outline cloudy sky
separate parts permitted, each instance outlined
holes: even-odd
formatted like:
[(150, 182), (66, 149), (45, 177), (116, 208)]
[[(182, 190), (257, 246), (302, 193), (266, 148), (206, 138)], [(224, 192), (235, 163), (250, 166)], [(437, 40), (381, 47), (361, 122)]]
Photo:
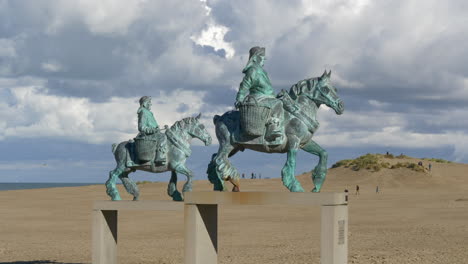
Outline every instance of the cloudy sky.
[[(258, 45), (267, 47), (266, 69), (276, 90), (286, 89), (299, 80), (320, 75), (326, 69), (332, 69), (332, 80), (345, 104), (345, 113), (338, 117), (331, 109), (321, 108), (317, 116), (321, 126), (314, 139), (330, 153), (329, 167), (338, 159), (351, 158), (369, 152), (408, 154), (420, 157), (437, 157), (462, 162), (468, 162), (468, 2), (427, 0), (401, 1), (338, 0), (308, 1), (260, 1), (182, 0), (163, 1), (137, 0), (13, 1), (0, 0), (0, 182), (105, 182), (109, 171), (115, 166), (110, 145), (136, 136), (138, 98), (144, 95), (153, 96), (153, 111), (160, 125), (169, 125), (182, 118), (202, 113), (202, 121), (214, 136), (212, 116), (232, 109), (236, 93), (248, 55), (249, 48)], [(286, 156), (262, 154), (246, 151), (233, 158), (234, 163), (244, 173), (257, 172), (266, 177), (278, 177)], [(188, 162), (199, 179), (203, 179), (209, 158), (217, 149), (217, 140), (210, 148), (194, 141), (194, 156)], [(297, 172), (311, 171), (318, 160), (304, 152), (299, 157)], [(135, 173), (134, 180), (167, 180), (168, 174)]]

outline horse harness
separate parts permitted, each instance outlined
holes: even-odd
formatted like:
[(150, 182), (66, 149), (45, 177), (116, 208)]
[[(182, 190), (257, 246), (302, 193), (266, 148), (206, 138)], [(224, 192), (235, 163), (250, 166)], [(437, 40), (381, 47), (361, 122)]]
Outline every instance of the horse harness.
[(319, 122), (314, 118), (310, 117), (299, 105), (298, 103), (294, 101), (286, 91), (281, 91), (278, 97), (282, 100), (284, 109), (300, 120), (308, 129), (311, 133), (313, 133), (317, 130), (319, 126)]
[(165, 133), (170, 142), (178, 149), (183, 152), (183, 154), (187, 157), (191, 155), (191, 152), (190, 145), (186, 143), (184, 143), (181, 137), (175, 133), (170, 129), (167, 129)]

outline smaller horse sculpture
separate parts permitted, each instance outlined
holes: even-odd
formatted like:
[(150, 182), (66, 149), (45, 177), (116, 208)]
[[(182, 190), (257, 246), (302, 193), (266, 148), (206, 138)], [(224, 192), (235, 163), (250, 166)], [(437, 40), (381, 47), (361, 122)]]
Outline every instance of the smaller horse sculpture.
[(172, 197), (174, 201), (183, 201), (183, 196), (177, 189), (177, 173), (181, 173), (187, 177), (187, 182), (184, 184), (182, 192), (187, 192), (192, 190), (192, 181), (193, 175), (192, 171), (185, 166), (186, 159), (191, 155), (190, 143), (193, 137), (203, 141), (206, 146), (211, 144), (212, 139), (203, 124), (199, 123), (200, 114), (196, 117), (188, 117), (174, 123), (170, 128), (166, 129), (165, 133), (167, 145), (167, 161), (165, 165), (155, 166), (154, 162), (149, 162), (142, 164), (138, 164), (138, 159), (135, 154), (135, 143), (132, 141), (125, 141), (118, 144), (112, 144), (112, 150), (117, 164), (116, 168), (109, 173), (109, 178), (106, 183), (106, 191), (112, 200), (122, 200), (116, 186), (116, 179), (119, 178), (122, 182), (127, 192), (133, 195), (133, 200), (138, 200), (139, 196), (139, 190), (137, 186), (128, 176), (133, 171), (140, 170), (155, 173), (159, 173), (169, 171), (172, 173), (167, 189), (168, 195)]
[(292, 86), (289, 92), (281, 91), (276, 97), (283, 102), (284, 116), (284, 139), (278, 144), (270, 144), (266, 141), (243, 140), (241, 128), (239, 111), (229, 111), (220, 116), (216, 115), (213, 120), (216, 129), (216, 133), (219, 143), (219, 150), (212, 158), (207, 171), (210, 182), (214, 184), (214, 190), (224, 191), (227, 189), (223, 182), (229, 181), (234, 185), (232, 191), (236, 192), (240, 191), (239, 184), (239, 173), (228, 159), (239, 151), (250, 149), (254, 151), (270, 153), (287, 153), (287, 160), (281, 172), (283, 185), (293, 192), (305, 192), (295, 177), (296, 153), (300, 149), (319, 157), (319, 161), (312, 174), (312, 179), (315, 186), (312, 192), (319, 192), (325, 179), (327, 171), (327, 152), (311, 139), (319, 125), (316, 119), (317, 111), (321, 105), (326, 105), (334, 110), (339, 116), (344, 112), (344, 106), (334, 86), (329, 82), (331, 71), (325, 73), (320, 77), (305, 79)]

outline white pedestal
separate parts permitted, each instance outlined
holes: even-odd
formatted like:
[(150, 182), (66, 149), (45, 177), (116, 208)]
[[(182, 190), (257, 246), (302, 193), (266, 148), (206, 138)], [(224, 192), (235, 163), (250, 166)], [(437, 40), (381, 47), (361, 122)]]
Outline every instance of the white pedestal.
[(117, 234), (118, 212), (120, 210), (153, 210), (176, 211), (182, 211), (184, 204), (179, 202), (165, 201), (95, 201), (92, 216), (93, 220), (92, 241), (92, 264), (117, 264)]
[(347, 201), (345, 193), (298, 193), (276, 192), (193, 192), (185, 193), (185, 203), (166, 201), (98, 201), (94, 203), (93, 219), (92, 264), (117, 264), (117, 222), (118, 210), (159, 210), (184, 211), (185, 237), (185, 264), (216, 264), (218, 256), (218, 205), (296, 205), (321, 206), (321, 264), (346, 264), (348, 251), (348, 212)]
[(348, 244), (347, 238), (348, 228), (348, 211), (346, 193), (298, 193), (276, 192), (192, 192), (185, 194), (185, 201), (186, 205), (185, 214), (185, 223), (186, 228), (185, 233), (185, 264), (211, 264), (217, 263), (217, 205), (296, 205), (321, 206), (321, 264), (346, 264)]

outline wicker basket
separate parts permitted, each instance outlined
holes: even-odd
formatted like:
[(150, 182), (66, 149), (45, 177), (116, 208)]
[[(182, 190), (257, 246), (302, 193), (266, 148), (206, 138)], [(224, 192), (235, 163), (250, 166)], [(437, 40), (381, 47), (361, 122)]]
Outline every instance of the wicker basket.
[(157, 141), (156, 140), (152, 140), (140, 138), (135, 138), (135, 149), (137, 156), (139, 160), (145, 162), (149, 161), (154, 160), (156, 152), (157, 145)]
[(243, 104), (239, 107), (240, 115), (240, 120), (241, 130), (244, 135), (253, 136), (263, 136), (265, 129), (265, 124), (269, 115), (270, 109), (265, 106), (260, 106), (255, 102), (248, 102)]

